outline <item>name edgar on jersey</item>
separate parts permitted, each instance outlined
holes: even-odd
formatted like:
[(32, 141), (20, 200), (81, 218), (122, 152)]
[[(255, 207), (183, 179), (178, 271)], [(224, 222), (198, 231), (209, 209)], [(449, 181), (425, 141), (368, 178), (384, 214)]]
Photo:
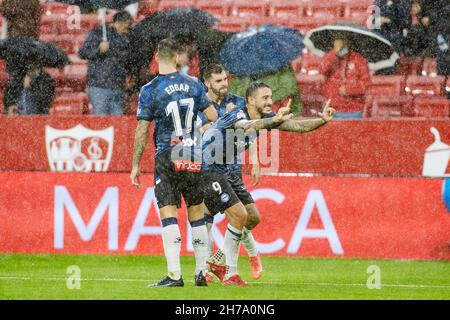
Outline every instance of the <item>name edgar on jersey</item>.
[(189, 86), (190, 85), (181, 83), (179, 84), (170, 85), (164, 89), (170, 95), (175, 92), (182, 91), (189, 93)]

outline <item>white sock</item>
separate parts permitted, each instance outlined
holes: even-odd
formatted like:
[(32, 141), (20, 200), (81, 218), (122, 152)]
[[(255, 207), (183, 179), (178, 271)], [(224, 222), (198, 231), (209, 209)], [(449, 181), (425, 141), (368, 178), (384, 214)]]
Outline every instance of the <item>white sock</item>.
[(218, 248), (218, 249), (212, 258), (213, 262), (218, 265), (225, 265), (226, 260), (224, 251), (223, 250), (223, 249)]
[(226, 234), (225, 232), (224, 249), (226, 264), (227, 268), (226, 269), (226, 273), (225, 277), (227, 277), (237, 273), (237, 267), (239, 252), (240, 243), (242, 232), (242, 230), (237, 229), (232, 226), (228, 223)]
[(176, 280), (180, 279), (181, 275), (180, 255), (181, 247), (181, 236), (179, 228), (175, 218), (162, 219), (163, 225), (163, 230), (162, 234), (164, 250), (167, 262), (168, 276), (173, 279)]
[(194, 250), (195, 257), (196, 263), (195, 274), (197, 275), (202, 270), (204, 275), (206, 268), (206, 263), (208, 256), (208, 234), (207, 229), (205, 225), (204, 219), (200, 219), (202, 220), (195, 221), (191, 223), (192, 237), (192, 242)]
[[(206, 214), (205, 216), (205, 220), (208, 236), (207, 248), (208, 252), (207, 251), (207, 256), (210, 257), (213, 255), (214, 243), (213, 244), (212, 228), (213, 224), (213, 219), (208, 219), (207, 218)], [(210, 222), (211, 220), (212, 220), (212, 222)]]
[(249, 256), (250, 257), (254, 257), (258, 255), (258, 253), (255, 240), (250, 230), (249, 230), (244, 227), (242, 231), (242, 236), (241, 241), (244, 248), (247, 252)]

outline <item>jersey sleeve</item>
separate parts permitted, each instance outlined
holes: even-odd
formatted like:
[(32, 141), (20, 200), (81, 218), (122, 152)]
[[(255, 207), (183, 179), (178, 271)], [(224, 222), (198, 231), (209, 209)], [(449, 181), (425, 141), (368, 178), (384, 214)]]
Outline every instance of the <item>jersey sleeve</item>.
[(215, 128), (221, 130), (232, 128), (234, 128), (235, 124), (238, 122), (243, 121), (247, 121), (249, 120), (243, 109), (237, 108), (236, 108), (231, 111), (227, 113), (217, 120), (217, 121), (214, 125)]
[(149, 89), (150, 88), (143, 87), (140, 92), (138, 105), (137, 114), (137, 119), (140, 120), (144, 120), (151, 121), (153, 120), (152, 107), (153, 101), (153, 97)]
[(203, 111), (209, 106), (213, 104), (211, 100), (207, 97), (205, 88), (203, 84), (199, 82), (198, 87), (198, 95), (199, 111)]
[(244, 98), (236, 96), (236, 98), (234, 102), (235, 102), (236, 107), (241, 108), (242, 108), (246, 107), (246, 102)]

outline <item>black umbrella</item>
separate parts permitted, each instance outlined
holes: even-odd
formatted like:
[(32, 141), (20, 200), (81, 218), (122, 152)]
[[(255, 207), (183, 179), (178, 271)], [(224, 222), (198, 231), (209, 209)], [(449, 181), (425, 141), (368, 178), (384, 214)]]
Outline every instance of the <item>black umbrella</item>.
[(41, 41), (29, 39), (9, 38), (9, 39), (0, 41), (0, 59), (7, 59), (11, 58), (17, 61), (21, 61), (25, 64), (34, 63), (36, 62), (43, 67), (52, 68), (61, 68), (71, 63), (67, 55), (59, 48), (49, 43)]
[(105, 18), (106, 10), (107, 9), (121, 10), (131, 4), (138, 2), (140, 0), (56, 0), (50, 2), (59, 2), (80, 7), (80, 11), (83, 13), (89, 12), (94, 10), (101, 9), (98, 13), (101, 21), (103, 33), (103, 41), (107, 41), (106, 26)]
[(181, 8), (171, 9), (172, 10), (161, 11), (148, 16), (132, 28), (130, 32), (130, 45), (131, 49), (130, 64), (139, 69), (151, 60), (158, 44), (162, 39), (170, 37), (178, 37), (182, 38), (187, 42), (197, 42), (199, 35), (210, 29), (218, 22), (218, 19), (208, 13), (198, 9)]
[(380, 35), (368, 29), (358, 25), (350, 24), (330, 24), (312, 30), (308, 32), (304, 40), (305, 45), (314, 55), (323, 56), (327, 52), (333, 49), (333, 43), (337, 33), (346, 33), (351, 41), (351, 49), (361, 54), (368, 61), (370, 70), (376, 71), (394, 66), (399, 57), (392, 44), (386, 39)]
[(82, 12), (87, 12), (95, 10), (101, 8), (106, 8), (118, 10), (122, 10), (130, 4), (138, 2), (140, 0), (56, 0), (47, 2), (57, 2), (64, 3), (80, 7)]

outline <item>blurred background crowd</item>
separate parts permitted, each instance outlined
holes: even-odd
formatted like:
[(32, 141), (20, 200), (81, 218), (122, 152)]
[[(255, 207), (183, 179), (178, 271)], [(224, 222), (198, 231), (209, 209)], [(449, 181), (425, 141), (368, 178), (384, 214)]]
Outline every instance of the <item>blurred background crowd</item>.
[(365, 0), (361, 1), (339, 0), (258, 0), (254, 1), (232, 0), (213, 1), (197, 0), (67, 0), (56, 1), (24, 0), (2, 0), (0, 6), (2, 31), (0, 49), (0, 88), (2, 93), (0, 107), (4, 114), (101, 115), (131, 115), (135, 113), (139, 88), (158, 74), (155, 52), (157, 43), (170, 35), (179, 41), (183, 49), (179, 65), (180, 72), (201, 78), (206, 65), (216, 61), (230, 71), (231, 83), (230, 92), (243, 96), (248, 83), (257, 79), (267, 82), (274, 88), (275, 109), (293, 98), (293, 111), (298, 115), (309, 116), (315, 113), (326, 99), (331, 98), (340, 118), (395, 117), (411, 116), (434, 117), (449, 117), (450, 21), (450, 0)]

